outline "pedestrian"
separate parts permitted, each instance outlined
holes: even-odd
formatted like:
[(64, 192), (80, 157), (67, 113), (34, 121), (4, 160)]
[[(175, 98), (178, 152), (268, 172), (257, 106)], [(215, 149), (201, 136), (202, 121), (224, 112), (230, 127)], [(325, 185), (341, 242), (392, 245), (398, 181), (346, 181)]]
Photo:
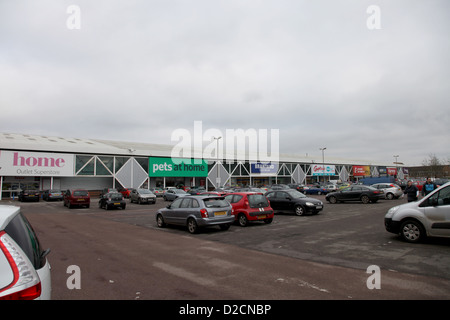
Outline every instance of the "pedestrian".
[(426, 196), (427, 195), (433, 191), (438, 188), (438, 187), (435, 183), (431, 181), (431, 178), (427, 178), (426, 182), (425, 183), (422, 188), (422, 196)]
[(405, 194), (407, 195), (407, 201), (410, 202), (416, 201), (418, 200), (419, 192), (419, 188), (418, 190), (417, 186), (413, 185), (411, 180), (410, 179), (407, 183), (407, 187), (405, 188), (404, 193)]

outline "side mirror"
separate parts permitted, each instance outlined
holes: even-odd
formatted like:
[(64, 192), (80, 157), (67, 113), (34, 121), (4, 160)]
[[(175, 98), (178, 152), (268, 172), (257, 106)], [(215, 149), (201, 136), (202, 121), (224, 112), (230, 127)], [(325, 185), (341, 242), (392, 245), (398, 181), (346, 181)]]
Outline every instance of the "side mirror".
[(165, 207), (168, 209), (172, 208), (171, 207), (171, 204), (170, 204)]

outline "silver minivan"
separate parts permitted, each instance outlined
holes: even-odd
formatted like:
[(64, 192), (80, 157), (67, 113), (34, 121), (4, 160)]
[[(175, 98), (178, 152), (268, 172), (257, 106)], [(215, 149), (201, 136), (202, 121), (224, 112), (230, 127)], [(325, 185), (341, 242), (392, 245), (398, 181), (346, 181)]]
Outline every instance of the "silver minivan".
[(408, 242), (417, 243), (427, 236), (432, 237), (450, 237), (450, 181), (434, 191), (422, 199), (397, 206), (390, 209), (385, 216), (385, 227), (388, 232), (399, 234)]

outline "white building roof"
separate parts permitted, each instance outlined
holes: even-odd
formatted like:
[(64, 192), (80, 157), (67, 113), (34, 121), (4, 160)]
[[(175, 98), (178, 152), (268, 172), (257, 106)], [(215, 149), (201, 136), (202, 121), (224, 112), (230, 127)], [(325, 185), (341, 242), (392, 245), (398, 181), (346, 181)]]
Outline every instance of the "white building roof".
[[(174, 145), (169, 145), (119, 141), (114, 141), (94, 139), (71, 138), (63, 137), (10, 133), (0, 133), (0, 149), (19, 150), (41, 152), (50, 152), (82, 154), (99, 154), (131, 156), (141, 156), (145, 157), (152, 156), (161, 156), (170, 157)], [(326, 164), (367, 165), (392, 166), (392, 163), (374, 163), (370, 160), (333, 158), (327, 156), (325, 160)], [(322, 164), (322, 159), (321, 155), (316, 157), (294, 154), (280, 154), (280, 162), (311, 163)]]

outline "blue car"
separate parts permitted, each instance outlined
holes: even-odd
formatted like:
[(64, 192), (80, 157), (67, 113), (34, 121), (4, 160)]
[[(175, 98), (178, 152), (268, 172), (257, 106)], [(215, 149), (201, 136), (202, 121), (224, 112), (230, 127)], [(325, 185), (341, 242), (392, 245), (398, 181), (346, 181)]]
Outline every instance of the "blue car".
[(322, 187), (312, 186), (308, 186), (308, 189), (304, 190), (304, 193), (307, 194), (318, 194), (316, 195), (327, 194), (329, 192), (326, 188)]

